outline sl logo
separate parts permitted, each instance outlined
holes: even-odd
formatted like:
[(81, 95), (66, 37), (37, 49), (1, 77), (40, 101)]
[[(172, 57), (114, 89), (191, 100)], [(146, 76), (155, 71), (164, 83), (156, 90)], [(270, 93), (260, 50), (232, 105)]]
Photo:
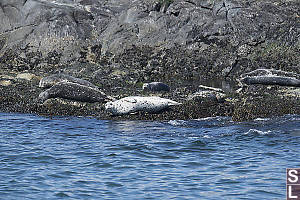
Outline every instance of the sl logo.
[(286, 178), (287, 178), (286, 182), (287, 196), (287, 200), (300, 200), (300, 168), (287, 168), (286, 173)]

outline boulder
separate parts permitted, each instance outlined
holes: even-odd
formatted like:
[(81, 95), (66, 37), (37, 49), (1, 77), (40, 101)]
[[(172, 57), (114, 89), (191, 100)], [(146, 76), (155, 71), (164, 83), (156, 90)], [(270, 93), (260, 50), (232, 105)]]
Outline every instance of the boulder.
[[(295, 63), (299, 63), (300, 59), (297, 50), (299, 43), (299, 1), (293, 0), (283, 2), (279, 0), (255, 1), (234, 0), (200, 1), (171, 0), (173, 1), (147, 0), (128, 1), (130, 0), (114, 1), (82, 0), (77, 1), (67, 0), (3, 0), (0, 4), (0, 65), (8, 69), (27, 70), (54, 71), (83, 62), (102, 64), (108, 61), (112, 64), (118, 64), (118, 60), (111, 59), (106, 60), (107, 56), (129, 54), (128, 49), (147, 46), (155, 48), (154, 55), (161, 49), (168, 54), (169, 50), (177, 59), (173, 59), (175, 67), (182, 65), (180, 61), (187, 57), (190, 51), (194, 52), (193, 58), (184, 63), (189, 71), (200, 68), (204, 68), (211, 74), (224, 77), (233, 76), (247, 70), (257, 69), (258, 64), (271, 63), (277, 68), (292, 68)], [(133, 57), (134, 62), (139, 62), (138, 57)], [(196, 53), (203, 56), (195, 57)]]

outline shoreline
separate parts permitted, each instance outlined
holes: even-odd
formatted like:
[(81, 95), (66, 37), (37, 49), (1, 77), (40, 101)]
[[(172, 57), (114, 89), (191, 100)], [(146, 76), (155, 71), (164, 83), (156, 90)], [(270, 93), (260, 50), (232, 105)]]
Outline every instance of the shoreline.
[(199, 85), (185, 85), (182, 87), (171, 85), (171, 91), (162, 93), (145, 92), (140, 88), (140, 84), (135, 87), (122, 88), (118, 93), (108, 92), (110, 88), (105, 88), (106, 94), (117, 99), (128, 96), (133, 96), (137, 95), (144, 96), (149, 96), (154, 95), (177, 101), (183, 105), (175, 106), (164, 112), (157, 114), (141, 113), (119, 116), (112, 116), (104, 110), (104, 103), (90, 103), (57, 98), (48, 99), (43, 103), (38, 102), (37, 98), (44, 89), (38, 87), (41, 76), (35, 75), (31, 73), (25, 73), (32, 79), (15, 78), (25, 74), (23, 72), (18, 74), (10, 79), (11, 84), (6, 86), (0, 86), (0, 112), (10, 112), (36, 114), (49, 117), (54, 116), (73, 116), (94, 117), (98, 119), (109, 120), (187, 120), (198, 119), (208, 117), (227, 116), (232, 117), (233, 121), (248, 121), (256, 118), (260, 118), (280, 116), (288, 114), (300, 114), (300, 91), (299, 87), (276, 86), (254, 85), (245, 86), (239, 90), (237, 89), (229, 93), (225, 93), (221, 99), (217, 99), (195, 95), (199, 90)]

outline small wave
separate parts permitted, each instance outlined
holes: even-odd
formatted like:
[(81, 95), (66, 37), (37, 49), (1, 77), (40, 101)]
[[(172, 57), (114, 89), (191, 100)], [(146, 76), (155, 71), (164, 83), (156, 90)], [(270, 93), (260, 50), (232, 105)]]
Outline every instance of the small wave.
[(213, 138), (215, 136), (209, 135), (203, 135), (203, 138)]
[(195, 121), (226, 121), (231, 120), (231, 117), (217, 116), (215, 117), (209, 117), (203, 118), (195, 119)]
[(271, 119), (269, 118), (258, 118), (254, 119), (254, 121), (269, 121)]
[(173, 126), (181, 126), (186, 124), (186, 121), (182, 120), (171, 120), (167, 122), (169, 123), (168, 124), (172, 125)]
[(256, 134), (263, 135), (268, 135), (273, 133), (274, 132), (270, 130), (264, 131), (263, 131), (255, 129), (250, 129), (250, 130), (244, 133), (244, 135)]

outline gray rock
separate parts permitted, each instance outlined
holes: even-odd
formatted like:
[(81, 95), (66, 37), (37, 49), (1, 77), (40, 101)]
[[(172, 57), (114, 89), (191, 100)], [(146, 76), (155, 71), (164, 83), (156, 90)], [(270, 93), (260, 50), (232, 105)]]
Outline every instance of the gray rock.
[[(297, 11), (299, 10), (299, 0), (293, 0), (283, 3), (279, 3), (275, 0), (257, 1), (218, 0), (214, 1), (209, 0), (201, 1), (192, 0), (188, 1), (182, 0), (170, 1), (166, 2), (155, 0), (139, 0), (135, 1), (125, 0), (120, 1), (78, 0), (1, 0), (0, 5), (0, 48), (1, 66), (10, 66), (19, 70), (30, 69), (35, 69), (49, 72), (49, 68), (54, 71), (79, 62), (92, 62), (106, 66), (107, 62), (117, 63), (118, 60), (108, 59), (104, 56), (111, 54), (116, 55), (126, 55), (129, 48), (149, 46), (158, 49), (165, 49), (167, 55), (170, 48), (176, 55), (178, 59), (187, 57), (190, 51), (196, 52), (202, 56), (187, 63), (176, 63), (176, 67), (186, 68), (195, 66), (199, 68), (206, 68), (209, 73), (225, 77), (244, 71), (244, 66), (249, 66), (250, 71), (258, 67), (256, 55), (251, 56), (255, 58), (249, 61), (249, 54), (253, 53), (259, 45), (265, 44), (266, 48), (276, 44), (281, 48), (273, 49), (280, 56), (282, 52), (286, 52), (286, 56), (281, 63), (299, 63), (300, 59), (293, 47), (297, 47), (299, 43), (299, 32)], [(265, 63), (279, 60), (274, 56), (273, 60), (265, 59)], [(142, 65), (144, 62), (135, 57), (137, 63)], [(258, 58), (265, 58), (258, 51)], [(183, 50), (175, 51), (179, 45)]]

